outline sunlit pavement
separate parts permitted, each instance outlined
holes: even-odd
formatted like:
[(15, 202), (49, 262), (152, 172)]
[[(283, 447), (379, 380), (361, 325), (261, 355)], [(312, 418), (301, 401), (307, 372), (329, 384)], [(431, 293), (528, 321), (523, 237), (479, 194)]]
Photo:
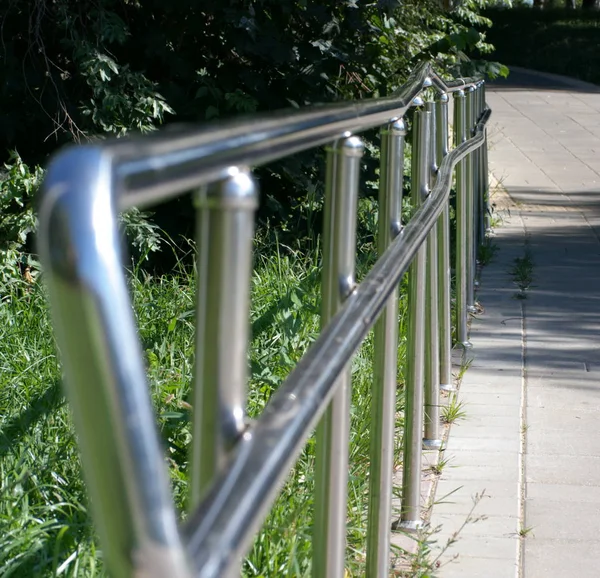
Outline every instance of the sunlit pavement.
[(600, 554), (600, 447), (599, 443), (600, 389), (600, 88), (582, 82), (518, 70), (510, 79), (488, 87), (487, 101), (494, 113), (489, 131), (491, 171), (511, 197), (499, 193), (490, 201), (498, 206), (497, 223), (492, 240), (498, 249), (492, 262), (483, 271), (478, 299), (485, 311), (471, 322), (472, 364), (464, 377), (459, 397), (465, 404), (466, 417), (452, 426), (445, 456), (449, 459), (438, 484), (431, 526), (442, 526), (434, 536), (438, 550), (464, 523), (476, 494), (484, 493), (457, 540), (442, 556), (441, 578), (464, 577), (597, 577)]

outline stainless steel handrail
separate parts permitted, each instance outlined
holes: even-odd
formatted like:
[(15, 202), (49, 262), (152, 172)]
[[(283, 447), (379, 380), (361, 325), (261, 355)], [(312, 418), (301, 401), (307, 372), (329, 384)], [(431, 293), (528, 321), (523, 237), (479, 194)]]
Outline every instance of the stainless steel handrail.
[(373, 326), (387, 299), (403, 275), (443, 209), (449, 195), (454, 167), (471, 152), (483, 144), (485, 126), (491, 113), (489, 109), (484, 112), (473, 137), (452, 151), (442, 162), (436, 184), (426, 201), (348, 299), (342, 309), (331, 321), (296, 366), (283, 385), (276, 391), (256, 423), (243, 437), (227, 472), (220, 476), (205, 501), (184, 525), (184, 533), (197, 567), (206, 569), (197, 575), (204, 578), (226, 575), (231, 566), (245, 551), (253, 534), (274, 500), (276, 492), (331, 397), (336, 379)]
[(102, 153), (113, 166), (120, 210), (135, 206), (140, 207), (159, 202), (221, 178), (229, 166), (256, 166), (334, 141), (346, 132), (354, 133), (380, 126), (395, 117), (402, 117), (411, 105), (413, 100), (422, 91), (425, 80), (430, 79), (439, 91), (450, 92), (477, 85), (478, 79), (470, 78), (447, 82), (433, 72), (429, 63), (424, 63), (415, 70), (404, 85), (392, 96), (349, 103), (345, 102), (274, 113), (242, 120), (231, 121), (211, 128), (176, 127), (143, 137), (115, 140), (103, 145)]
[[(109, 571), (116, 577), (231, 576), (305, 439), (324, 411), (317, 435), (318, 491), (322, 517), (315, 538), (314, 576), (343, 576), (347, 439), (348, 405), (349, 378), (344, 370), (354, 352), (386, 306), (375, 342), (376, 356), (374, 421), (385, 420), (372, 446), (372, 510), (369, 515), (369, 546), (367, 576), (386, 575), (391, 491), (391, 453), (382, 447), (393, 430), (396, 360), (389, 357), (396, 350), (397, 282), (413, 260), (412, 302), (423, 293), (426, 276), (439, 276), (440, 288), (428, 282), (428, 300), (439, 299), (440, 336), (434, 329), (436, 320), (431, 315), (424, 335), (423, 305), (412, 306), (409, 325), (442, 353), (424, 358), (424, 338), (415, 339), (407, 387), (407, 423), (413, 420), (405, 438), (402, 525), (410, 529), (420, 525), (419, 484), (423, 415), (423, 366), (427, 364), (429, 403), (434, 405), (438, 387), (448, 389), (450, 348), (448, 197), (454, 165), (461, 167), (457, 181), (459, 205), (469, 209), (459, 222), (459, 235), (457, 313), (459, 327), (466, 328), (467, 296), (472, 294), (475, 242), (482, 235), (486, 190), (486, 155), (467, 161), (485, 142), (485, 125), (491, 111), (485, 107), (482, 84), (478, 79), (441, 80), (426, 63), (415, 70), (407, 83), (392, 97), (280, 113), (200, 130), (166, 130), (153, 136), (71, 148), (59, 154), (50, 166), (44, 184), (40, 210), (39, 250), (45, 267), (57, 337), (65, 369), (67, 391), (73, 410), (93, 511)], [(251, 428), (244, 426), (246, 338), (253, 218), (258, 192), (248, 168), (333, 141), (328, 156), (324, 250), (323, 331)], [(194, 430), (191, 454), (191, 516), (180, 531), (158, 439), (121, 258), (117, 214), (122, 208), (165, 200), (191, 188), (197, 188), (199, 275)], [(355, 202), (363, 144), (354, 133), (387, 124), (383, 133), (379, 261), (358, 287), (353, 280)], [(438, 103), (414, 113), (413, 194), (415, 206), (421, 205), (404, 229), (400, 226), (404, 129), (402, 117), (410, 106), (423, 104), (419, 96), (429, 86), (443, 94)], [(457, 147), (447, 153), (447, 92), (457, 95), (456, 117)], [(428, 433), (435, 432), (437, 414), (428, 410)]]

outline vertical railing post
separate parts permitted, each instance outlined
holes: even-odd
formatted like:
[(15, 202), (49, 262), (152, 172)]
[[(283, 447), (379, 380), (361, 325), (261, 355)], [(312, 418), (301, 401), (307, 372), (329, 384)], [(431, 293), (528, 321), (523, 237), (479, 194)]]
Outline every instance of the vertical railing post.
[[(467, 190), (466, 201), (467, 220), (466, 218), (467, 228), (467, 309), (470, 312), (475, 312), (475, 295), (474, 291), (475, 287), (476, 257), (476, 227), (475, 223), (474, 160), (472, 152), (465, 158)], [(466, 139), (471, 138), (474, 124), (474, 88), (470, 85), (466, 90)]]
[[(468, 202), (467, 187), (467, 159), (463, 159), (458, 164), (456, 170), (456, 223), (456, 294), (457, 342), (464, 348), (471, 347), (468, 336), (467, 288), (469, 283), (468, 264), (470, 258), (468, 240), (468, 215), (467, 206)], [(466, 110), (466, 99), (465, 94), (462, 90), (454, 92), (454, 127), (455, 147), (461, 144), (467, 139)]]
[[(483, 187), (484, 209), (484, 228), (485, 232), (489, 232), (491, 225), (490, 203), (489, 186), (488, 148), (487, 133), (487, 126), (484, 129), (484, 142), (482, 145), (482, 167)], [(485, 112), (486, 106), (486, 85), (485, 81), (482, 81), (481, 88), (481, 110)]]
[(65, 388), (73, 413), (83, 469), (95, 526), (102, 546), (104, 566), (109, 574), (120, 578), (165, 575), (175, 578), (188, 578), (192, 576), (177, 525), (177, 518), (147, 382), (142, 353), (123, 265), (121, 237), (118, 227), (113, 157), (98, 146), (68, 148), (52, 162), (45, 177), (39, 215), (39, 246), (65, 378)]
[[(313, 577), (318, 578), (343, 578), (345, 571), (349, 429), (350, 420), (351, 369), (349, 365), (337, 380), (336, 392), (317, 429), (315, 519), (313, 538)], [(356, 240), (356, 213), (359, 183), (360, 161), (365, 147), (358, 137), (348, 137), (338, 141), (328, 150), (327, 163), (327, 178), (325, 195), (321, 324), (323, 328), (337, 312), (354, 287)]]
[[(440, 383), (439, 364), (440, 360), (439, 351), (439, 323), (438, 294), (439, 290), (438, 277), (438, 231), (436, 222), (432, 227), (427, 239), (426, 278), (425, 317), (425, 361), (424, 384), (424, 426), (423, 449), (436, 449), (441, 447), (440, 427), (440, 412), (439, 389)], [(430, 191), (436, 178), (438, 168), (436, 163), (437, 149), (436, 106), (434, 101), (426, 102), (426, 109), (430, 117), (429, 185)]]
[[(452, 364), (451, 351), (452, 347), (451, 318), (451, 279), (450, 256), (450, 230), (449, 205), (447, 202), (438, 220), (438, 278), (439, 288), (438, 295), (440, 362), (439, 374), (440, 390), (450, 391), (454, 389), (452, 381)], [(436, 103), (436, 164), (438, 168), (443, 159), (449, 152), (448, 145), (449, 134), (448, 121), (448, 94), (442, 93), (437, 96)]]
[[(478, 184), (478, 222), (477, 220), (479, 242), (478, 245), (481, 245), (485, 239), (486, 204), (485, 197), (486, 193), (484, 179), (484, 151), (485, 143), (477, 149), (477, 174), (476, 176)], [(477, 124), (484, 110), (484, 103), (482, 99), (484, 82), (480, 81), (477, 86), (476, 95), (476, 104), (477, 102), (475, 124)]]
[(249, 299), (255, 212), (258, 202), (257, 188), (250, 173), (232, 166), (224, 179), (196, 192), (198, 264), (196, 357), (194, 387), (192, 392), (193, 420), (190, 465), (190, 511), (196, 508), (217, 473), (224, 465), (227, 455), (245, 429), (246, 388), (248, 361), (247, 356), (249, 325)]
[[(400, 527), (413, 530), (421, 527), (420, 508), (420, 487), (422, 458), (423, 414), (423, 402), (425, 323), (425, 273), (427, 248), (425, 242), (419, 249), (409, 269), (409, 294), (408, 329), (405, 389), (405, 425), (403, 453), (402, 499)], [(418, 109), (414, 115), (412, 161), (412, 185), (411, 198), (414, 209), (419, 207), (428, 193), (430, 170), (429, 156), (430, 152), (430, 113)]]
[[(398, 288), (391, 295), (383, 312), (375, 326), (374, 335), (374, 377), (371, 416), (370, 448), (369, 508), (367, 539), (367, 562), (366, 577), (377, 578), (389, 575), (392, 486), (394, 450), (396, 403), (398, 343)], [(382, 129), (381, 134), (378, 233), (378, 252), (381, 256), (400, 232), (403, 184), (405, 122), (401, 119)]]
[[(479, 222), (481, 214), (480, 207), (480, 195), (481, 189), (480, 185), (479, 162), (479, 149), (475, 149), (470, 155), (471, 159), (473, 208), (473, 241), (475, 260), (475, 267), (473, 271), (473, 277), (474, 287), (477, 287), (477, 272), (476, 265), (477, 249), (481, 242)], [(472, 87), (471, 98), (471, 120), (469, 124), (469, 130), (468, 137), (470, 138), (473, 133), (473, 128), (476, 124), (479, 113), (479, 94), (478, 84)]]

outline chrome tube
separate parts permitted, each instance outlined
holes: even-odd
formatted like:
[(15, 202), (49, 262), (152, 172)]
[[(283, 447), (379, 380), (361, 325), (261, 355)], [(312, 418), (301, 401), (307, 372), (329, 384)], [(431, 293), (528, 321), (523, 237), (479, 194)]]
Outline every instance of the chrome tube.
[[(478, 227), (479, 245), (483, 244), (485, 240), (486, 228), (486, 216), (487, 212), (486, 201), (486, 192), (484, 172), (484, 156), (485, 144), (477, 150), (477, 169), (478, 191)], [(484, 82), (482, 80), (477, 86), (477, 119), (479, 119), (484, 109), (485, 103), (483, 99)]]
[(474, 86), (479, 80), (479, 78), (471, 77), (457, 79), (450, 81), (445, 80), (440, 77), (434, 72), (430, 70), (430, 77), (435, 88), (442, 93), (449, 93), (464, 90), (470, 86)]
[(391, 96), (272, 112), (250, 118), (216, 123), (209, 127), (196, 128), (192, 126), (174, 127), (145, 136), (108, 141), (107, 150), (115, 160), (115, 176), (122, 194), (118, 198), (120, 210), (133, 206), (141, 207), (176, 197), (182, 193), (223, 178), (223, 170), (230, 166), (257, 166), (306, 150), (329, 143), (349, 133), (353, 134), (380, 126), (404, 115), (423, 88), (425, 82), (429, 82), (430, 64), (425, 62), (413, 71), (406, 83)]
[[(449, 205), (446, 205), (439, 218), (437, 226), (438, 238), (438, 282), (439, 286), (438, 295), (439, 329), (440, 360), (439, 373), (440, 389), (446, 391), (454, 390), (452, 379), (452, 362), (451, 353), (452, 345), (451, 312), (451, 279), (450, 256), (450, 230)], [(448, 94), (442, 93), (436, 98), (436, 165), (439, 167), (444, 157), (448, 154), (449, 138), (448, 113)]]
[[(478, 149), (471, 154), (473, 182), (473, 213), (474, 217), (473, 230), (474, 256), (475, 260), (474, 277), (474, 287), (478, 287), (477, 270), (477, 251), (482, 239), (480, 227), (479, 223), (482, 216), (481, 207), (481, 195), (480, 164), (479, 160), (481, 149)], [(474, 127), (479, 116), (479, 83), (474, 86), (472, 97), (472, 113), (471, 126)]]
[[(424, 386), (424, 426), (423, 449), (435, 449), (441, 446), (439, 422), (439, 388), (440, 384), (439, 371), (440, 358), (439, 353), (439, 325), (438, 293), (439, 289), (438, 276), (438, 233), (436, 222), (432, 227), (427, 240), (425, 299), (425, 355)], [(433, 187), (437, 173), (437, 137), (436, 102), (426, 102), (426, 109), (430, 116), (430, 145), (429, 164), (430, 168), (429, 179), (430, 184), (429, 191)]]
[(482, 145), (483, 161), (483, 172), (484, 194), (485, 225), (484, 225), (486, 233), (491, 230), (492, 224), (490, 202), (489, 170), (488, 157), (488, 150), (487, 129), (484, 130), (484, 144)]
[(216, 578), (227, 574), (251, 545), (255, 532), (260, 526), (305, 442), (336, 390), (337, 378), (348, 364), (353, 354), (371, 329), (393, 291), (425, 240), (429, 229), (438, 218), (447, 202), (454, 168), (458, 162), (483, 142), (483, 128), (491, 115), (489, 109), (484, 115), (474, 138), (454, 149), (446, 156), (440, 167), (436, 184), (426, 205), (418, 210), (333, 318), (272, 397), (260, 417), (247, 431), (236, 446), (227, 471), (221, 474), (198, 509), (185, 521), (184, 530), (188, 550), (198, 569), (197, 578)]
[(440, 397), (438, 324), (439, 320), (438, 299), (438, 285), (437, 270), (438, 266), (437, 223), (431, 229), (427, 242), (425, 298), (425, 361), (424, 384), (424, 427), (423, 448), (428, 450), (441, 448), (440, 421)]
[[(473, 153), (466, 157), (465, 163), (466, 181), (467, 185), (466, 190), (466, 214), (467, 264), (466, 270), (467, 288), (467, 311), (472, 313), (476, 311), (475, 304), (475, 296), (474, 292), (475, 286), (476, 259), (475, 216), (474, 205), (475, 201), (474, 186), (474, 166)], [(466, 124), (467, 138), (471, 138), (474, 125), (474, 87), (468, 87), (465, 92), (466, 98)]]
[(195, 377), (191, 395), (193, 410), (190, 462), (190, 509), (195, 509), (216, 475), (225, 465), (227, 456), (245, 430), (246, 392), (248, 367), (249, 299), (254, 229), (254, 214), (258, 204), (258, 193), (254, 180), (248, 171), (231, 167), (226, 178), (195, 193), (195, 202), (197, 210), (197, 246), (198, 250), (197, 315)]
[[(398, 288), (396, 287), (389, 298), (384, 309), (375, 326), (374, 339), (374, 375), (371, 416), (370, 447), (369, 506), (368, 520), (366, 577), (375, 578), (389, 575), (392, 486), (395, 430), (396, 396), (398, 364)], [(378, 237), (378, 251), (380, 256), (384, 254), (395, 237), (400, 233), (403, 185), (405, 122), (401, 119), (381, 130)]]
[[(477, 136), (452, 151), (441, 164), (438, 180), (425, 206), (418, 210), (363, 281), (350, 295), (253, 425), (246, 430), (229, 454), (228, 468), (218, 472), (200, 505), (187, 519), (183, 529), (185, 552), (181, 545), (163, 457), (156, 434), (141, 355), (122, 271), (116, 232), (116, 213), (124, 207), (170, 198), (185, 190), (225, 177), (228, 167), (260, 164), (324, 142), (352, 127), (360, 131), (388, 121), (411, 103), (402, 98), (419, 90), (417, 81), (427, 68), (421, 68), (397, 97), (374, 103), (354, 103), (278, 115), (210, 130), (165, 131), (144, 140), (127, 139), (100, 147), (93, 145), (62, 151), (47, 172), (41, 203), (39, 245), (49, 291), (66, 378), (66, 386), (83, 452), (83, 465), (107, 569), (116, 578), (164, 576), (214, 578), (233, 574), (307, 437), (340, 386), (339, 379), (355, 351), (373, 325), (412, 259), (422, 252), (426, 236), (447, 202), (454, 164), (482, 143), (484, 123), (478, 128)], [(189, 569), (186, 552), (195, 564), (193, 572)]]
[(121, 241), (118, 229), (111, 160), (100, 147), (69, 148), (50, 165), (45, 177), (39, 214), (40, 225), (38, 247), (44, 267), (44, 277), (48, 287), (55, 330), (65, 374), (65, 388), (72, 409), (94, 521), (101, 542), (106, 570), (115, 578), (164, 577), (191, 578), (192, 574), (180, 539), (165, 461), (157, 433), (142, 355), (122, 263)]
[[(317, 428), (315, 474), (315, 518), (313, 538), (313, 568), (312, 573), (315, 578), (343, 578), (345, 571), (348, 465), (351, 388), (351, 369), (349, 363), (340, 373), (335, 386), (336, 392)], [(355, 289), (356, 223), (360, 162), (364, 149), (362, 141), (356, 137), (349, 137), (336, 142), (328, 152), (326, 192), (326, 202), (324, 216), (323, 267), (321, 324), (324, 329)]]
[[(425, 273), (427, 248), (425, 241), (419, 248), (409, 270), (409, 302), (405, 392), (405, 425), (403, 455), (402, 497), (400, 527), (411, 530), (421, 527), (420, 506), (420, 488), (422, 453), (421, 447), (423, 432), (423, 404), (425, 317)], [(429, 193), (430, 163), (430, 112), (418, 110), (414, 114), (412, 161), (412, 187), (411, 196), (413, 207), (419, 208)]]
[(118, 203), (120, 211), (133, 206), (141, 207), (168, 200), (189, 191), (223, 178), (226, 168), (232, 166), (257, 166), (331, 142), (349, 131), (355, 133), (377, 127), (403, 116), (430, 77), (438, 90), (452, 92), (475, 84), (478, 79), (470, 78), (446, 81), (434, 74), (429, 63), (423, 63), (416, 68), (402, 87), (393, 96), (271, 112), (248, 119), (216, 123), (209, 127), (179, 126), (148, 135), (106, 141), (105, 149), (114, 160), (114, 176), (119, 190)]
[[(457, 342), (464, 348), (472, 347), (468, 340), (467, 288), (469, 283), (468, 270), (469, 255), (468, 250), (468, 207), (467, 182), (468, 169), (466, 159), (459, 162), (456, 169), (456, 224), (456, 310)], [(466, 111), (466, 97), (463, 91), (454, 92), (454, 125), (455, 147), (459, 146), (467, 140)]]
[[(482, 146), (483, 181), (484, 203), (484, 228), (486, 232), (490, 232), (491, 226), (490, 195), (489, 184), (488, 148), (487, 133), (487, 127), (484, 131), (484, 143)], [(485, 81), (482, 81), (481, 90), (482, 110), (485, 110), (487, 106), (486, 101), (486, 85)]]

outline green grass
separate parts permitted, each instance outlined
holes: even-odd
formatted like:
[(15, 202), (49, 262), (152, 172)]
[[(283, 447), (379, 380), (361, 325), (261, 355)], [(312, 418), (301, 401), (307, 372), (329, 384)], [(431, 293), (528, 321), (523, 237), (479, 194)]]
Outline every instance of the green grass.
[(441, 406), (441, 419), (444, 424), (451, 424), (466, 417), (466, 412), (464, 402), (458, 400), (458, 394), (455, 393), (451, 395), (447, 404)]
[[(0, 576), (38, 577), (65, 576), (82, 577), (103, 575), (101, 553), (91, 525), (70, 414), (60, 388), (60, 370), (57, 361), (44, 291), (42, 285), (26, 288), (17, 287), (5, 296), (0, 308), (0, 416)], [(154, 276), (135, 268), (130, 280), (136, 317), (148, 367), (150, 388), (166, 450), (176, 502), (182, 510), (187, 496), (187, 447), (190, 437), (188, 397), (193, 367), (195, 288), (194, 271), (182, 264), (170, 275)], [(252, 375), (248, 396), (248, 413), (256, 417), (319, 332), (320, 270), (317, 253), (307, 255), (282, 246), (266, 252), (264, 243), (259, 242), (252, 281), (252, 338), (250, 353)], [(310, 438), (245, 562), (244, 576), (308, 576), (310, 572), (314, 469), (314, 437)], [(369, 426), (372, 378), (372, 336), (368, 337), (353, 360), (352, 430), (350, 448), (347, 570), (353, 575), (361, 575), (364, 569), (368, 483)], [(371, 242), (363, 242), (358, 249), (359, 278), (373, 263), (375, 252)], [(399, 360), (403, 363), (405, 347), (404, 315), (400, 318)], [(398, 395), (398, 428), (402, 427), (402, 395)], [(401, 438), (397, 440), (396, 456), (400, 459)], [(401, 300), (401, 313), (407, 309), (404, 295)]]
[(492, 242), (490, 238), (486, 238), (484, 242), (479, 246), (478, 251), (478, 261), (482, 266), (486, 266), (490, 264), (493, 260), (498, 250), (498, 246)]
[(98, 557), (85, 503), (85, 493), (80, 475), (78, 455), (69, 413), (61, 394), (59, 383), (60, 376), (43, 293), (38, 287), (29, 292), (13, 286), (12, 293), (5, 294), (0, 309), (0, 424), (0, 576), (94, 576), (98, 567)]
[(527, 299), (527, 292), (530, 288), (533, 280), (533, 261), (529, 250), (526, 246), (525, 252), (523, 257), (515, 258), (513, 266), (510, 271), (510, 272), (513, 277), (513, 281), (519, 290), (515, 293), (514, 298), (522, 300)]

